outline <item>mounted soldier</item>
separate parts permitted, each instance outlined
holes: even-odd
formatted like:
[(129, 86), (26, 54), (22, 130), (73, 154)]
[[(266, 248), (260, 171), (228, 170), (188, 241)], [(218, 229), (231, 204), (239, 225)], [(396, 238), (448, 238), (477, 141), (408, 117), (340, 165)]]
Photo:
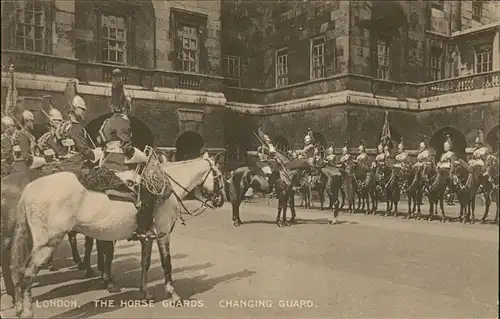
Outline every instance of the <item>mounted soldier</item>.
[(368, 167), (368, 161), (369, 159), (364, 146), (364, 142), (363, 139), (358, 147), (359, 155), (356, 157), (355, 162), (364, 166)]
[(487, 175), (488, 171), (485, 166), (486, 160), (490, 153), (484, 142), (483, 137), (482, 131), (479, 131), (477, 136), (475, 140), (475, 146), (474, 150), (472, 154), (472, 158), (469, 162), (469, 165), (473, 167), (477, 171), (478, 171), (483, 175)]
[(323, 161), (327, 166), (335, 167), (336, 163), (336, 157), (334, 153), (334, 148), (333, 143), (327, 150), (327, 155)]
[(409, 166), (409, 161), (410, 161), (409, 157), (407, 153), (404, 149), (404, 142), (402, 137), (399, 144), (398, 143), (397, 151), (398, 153), (395, 158), (396, 163), (393, 167), (404, 169), (402, 170), (406, 170)]
[[(131, 170), (132, 166), (147, 162), (148, 157), (141, 151), (133, 146), (131, 140), (132, 134), (131, 123), (128, 116), (131, 111), (131, 96), (124, 91), (123, 75), (120, 69), (114, 69), (113, 74), (110, 107), (113, 114), (107, 119), (103, 123), (99, 131), (101, 139), (104, 144), (104, 155), (99, 166), (113, 172), (117, 177), (121, 173)], [(129, 240), (155, 239), (156, 235), (151, 229), (153, 221), (154, 210), (156, 203), (156, 198), (150, 194), (150, 198), (136, 199), (135, 204), (138, 211), (136, 215), (137, 221), (137, 229)]]
[(310, 135), (306, 135), (304, 139), (304, 144), (305, 144), (303, 149), (299, 151), (299, 157), (306, 160), (311, 166), (314, 165), (315, 148), (313, 144), (313, 140)]
[(437, 166), (438, 168), (449, 169), (451, 168), (451, 163), (456, 160), (456, 156), (454, 152), (452, 152), (452, 142), (451, 137), (448, 133), (447, 135), (447, 139), (444, 144), (444, 153), (442, 154)]
[(384, 149), (384, 146), (381, 142), (377, 147), (377, 151), (378, 153), (376, 157), (375, 156), (375, 161), (373, 165), (379, 167), (384, 167), (386, 164), (386, 153)]
[(59, 160), (64, 154), (64, 147), (61, 143), (56, 134), (60, 127), (63, 121), (63, 117), (60, 111), (54, 108), (51, 108), (48, 114), (49, 118), (49, 131), (42, 135), (38, 140), (37, 145), (40, 151), (44, 156), (47, 163), (52, 163)]
[(58, 154), (60, 158), (64, 158), (64, 161), (59, 162), (57, 166), (59, 170), (75, 172), (79, 171), (84, 167), (93, 165), (102, 157), (102, 150), (96, 149), (89, 135), (81, 123), (85, 118), (87, 111), (86, 104), (82, 97), (77, 94), (77, 82), (74, 80), (67, 81), (65, 93), (68, 105), (70, 109), (68, 119), (61, 124), (56, 132), (56, 137), (60, 140), (63, 147), (62, 154)]
[(344, 146), (342, 149), (342, 155), (339, 161), (339, 164), (337, 164), (337, 168), (338, 167), (344, 168), (348, 163), (352, 159), (350, 154), (349, 153), (348, 143), (347, 140), (344, 144)]
[(8, 116), (4, 116), (1, 120), (1, 177), (11, 173), (11, 166), (13, 162), (12, 141), (12, 137), (15, 130), (15, 123), (13, 119)]
[(417, 161), (414, 165), (414, 167), (417, 167), (429, 164), (431, 163), (431, 156), (426, 143), (426, 136), (424, 136), (419, 145), (419, 152), (417, 156)]
[(35, 119), (33, 113), (26, 109), (22, 114), (21, 119), (21, 126), (14, 133), (12, 139), (12, 149), (13, 161), (12, 168), (17, 172), (25, 172), (30, 168), (37, 168), (43, 166), (46, 162), (44, 158), (38, 156), (36, 149), (36, 141), (33, 134)]

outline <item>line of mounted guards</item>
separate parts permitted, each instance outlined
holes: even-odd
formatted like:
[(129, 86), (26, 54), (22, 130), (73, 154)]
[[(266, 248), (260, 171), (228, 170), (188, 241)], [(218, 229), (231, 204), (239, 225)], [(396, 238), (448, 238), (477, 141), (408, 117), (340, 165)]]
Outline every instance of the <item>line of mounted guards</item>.
[[(342, 149), (342, 153), (338, 161), (334, 152), (334, 146), (332, 145), (326, 150), (326, 154), (322, 156), (319, 145), (314, 143), (313, 131), (309, 128), (304, 138), (304, 145), (303, 149), (296, 151), (291, 151), (292, 162), (287, 165), (288, 169), (303, 168), (334, 167), (340, 169), (344, 168), (349, 163), (354, 163), (363, 164), (368, 167), (369, 158), (365, 149), (363, 140), (358, 148), (359, 155), (354, 159), (350, 154), (347, 141)], [(397, 146), (397, 154), (391, 159), (390, 146), (391, 142), (389, 138), (383, 138), (377, 148), (377, 154), (371, 168), (378, 167), (384, 168), (389, 164), (392, 168), (402, 170), (407, 172), (411, 167), (410, 158), (404, 147), (404, 142), (402, 138)], [(273, 171), (272, 166), (277, 167), (271, 164), (277, 161), (275, 148), (271, 141), (270, 137), (259, 129), (259, 136), (263, 136), (261, 140), (262, 144), (257, 150), (259, 159), (257, 164), (269, 178)], [(485, 146), (481, 130), (478, 136), (475, 140), (475, 147), (469, 165), (476, 168), (483, 174), (487, 174), (485, 167), (486, 158), (489, 154), (488, 148)], [(449, 169), (453, 161), (457, 158), (455, 154), (452, 150), (452, 145), (451, 136), (447, 135), (444, 144), (444, 150), (436, 166), (441, 169)], [(419, 144), (419, 148), (416, 162), (412, 166), (421, 166), (432, 162), (431, 155), (426, 142), (426, 137), (424, 137)]]
[[(71, 80), (67, 83), (66, 95), (70, 109), (67, 119), (65, 121), (60, 111), (50, 104), (49, 111), (45, 113), (49, 119), (50, 128), (37, 142), (34, 136), (35, 118), (32, 112), (28, 110), (23, 110), (20, 120), (13, 116), (6, 116), (2, 117), (1, 149), (2, 177), (8, 174), (18, 172), (26, 172), (31, 169), (50, 169), (51, 173), (59, 171), (79, 172), (98, 168), (99, 173), (96, 178), (106, 178), (117, 179), (117, 173), (132, 170), (135, 165), (146, 162), (148, 158), (143, 152), (132, 146), (132, 136), (131, 123), (128, 117), (131, 107), (131, 96), (123, 87), (123, 73), (117, 69), (113, 72), (113, 81), (111, 91), (110, 106), (112, 114), (102, 125), (99, 131), (98, 141), (101, 147), (97, 147), (81, 123), (87, 114), (87, 107), (83, 98), (77, 94), (77, 81)], [(137, 218), (138, 228), (131, 240), (151, 239), (157, 237), (151, 229), (154, 210), (154, 204), (148, 199), (147, 207), (144, 198), (135, 202), (138, 211)], [(123, 183), (123, 179), (119, 179), (117, 183)]]

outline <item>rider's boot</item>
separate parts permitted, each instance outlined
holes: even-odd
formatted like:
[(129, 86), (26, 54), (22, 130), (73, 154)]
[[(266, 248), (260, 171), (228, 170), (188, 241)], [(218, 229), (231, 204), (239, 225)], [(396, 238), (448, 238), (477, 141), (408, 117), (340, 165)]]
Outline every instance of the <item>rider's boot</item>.
[(128, 240), (152, 240), (160, 238), (166, 235), (165, 233), (157, 234), (152, 230), (153, 221), (156, 203), (153, 197), (146, 201), (137, 202), (136, 207), (139, 206), (138, 211), (136, 215), (137, 227), (136, 231), (133, 234)]

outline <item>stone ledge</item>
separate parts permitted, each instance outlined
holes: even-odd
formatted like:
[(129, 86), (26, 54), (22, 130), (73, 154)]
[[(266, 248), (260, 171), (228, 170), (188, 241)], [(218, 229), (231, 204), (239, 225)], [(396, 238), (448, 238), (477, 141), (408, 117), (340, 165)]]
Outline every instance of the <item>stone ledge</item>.
[[(134, 99), (155, 100), (193, 104), (199, 104), (217, 106), (224, 106), (226, 103), (226, 99), (223, 93), (201, 91), (173, 88), (161, 88), (155, 87), (153, 91), (145, 90), (138, 86), (124, 85)], [(55, 92), (64, 92), (66, 84), (70, 78), (66, 78), (53, 76), (16, 72), (15, 75), (17, 89), (28, 89)], [(78, 84), (78, 91), (83, 94), (102, 96), (110, 96), (111, 83), (93, 82), (89, 84)], [(2, 87), (8, 87), (9, 83), (9, 76), (8, 72), (2, 72)]]

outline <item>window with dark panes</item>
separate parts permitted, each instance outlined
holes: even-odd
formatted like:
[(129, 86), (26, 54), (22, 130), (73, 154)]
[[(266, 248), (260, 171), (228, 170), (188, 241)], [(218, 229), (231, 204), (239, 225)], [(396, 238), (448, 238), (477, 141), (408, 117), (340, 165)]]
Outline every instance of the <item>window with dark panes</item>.
[(224, 71), (224, 75), (227, 77), (234, 78), (239, 78), (240, 76), (240, 56), (225, 55), (223, 58)]
[(475, 0), (477, 1), (472, 1), (472, 16), (473, 20), (480, 21), (480, 20), (482, 13), (482, 5), (481, 1), (479, 1)]
[(180, 50), (178, 52), (178, 58), (180, 62), (181, 68), (182, 71), (193, 72), (198, 72), (199, 68), (199, 36), (198, 27), (191, 25), (180, 23), (177, 31), (177, 35), (181, 46)]
[(322, 37), (311, 40), (311, 79), (316, 79), (323, 78), (325, 75), (325, 37)]
[(388, 41), (381, 39), (377, 40), (377, 78), (386, 80), (390, 80), (390, 49)]
[(431, 76), (434, 81), (440, 80), (442, 77), (442, 50), (439, 48), (434, 48), (431, 50), (430, 65)]
[(287, 48), (279, 49), (276, 53), (276, 87), (280, 87), (283, 86), (288, 85), (288, 52)]
[(127, 59), (126, 56), (127, 39), (126, 30), (126, 18), (106, 13), (102, 13), (100, 22), (101, 26), (101, 31), (100, 35), (101, 39), (101, 58), (102, 62), (116, 64), (126, 64)]
[(476, 49), (476, 65), (475, 69), (476, 73), (478, 73), (489, 72), (493, 70), (493, 66), (492, 68), (493, 62), (493, 53), (492, 46), (490, 45), (484, 45), (482, 46), (478, 46)]
[(28, 0), (25, 4), (24, 8), (21, 8), (16, 11), (15, 36), (15, 43), (14, 47), (19, 50), (23, 50), (37, 52), (41, 53), (45, 51), (46, 35), (45, 21), (46, 17), (45, 18), (46, 13), (43, 1), (37, 0)]

